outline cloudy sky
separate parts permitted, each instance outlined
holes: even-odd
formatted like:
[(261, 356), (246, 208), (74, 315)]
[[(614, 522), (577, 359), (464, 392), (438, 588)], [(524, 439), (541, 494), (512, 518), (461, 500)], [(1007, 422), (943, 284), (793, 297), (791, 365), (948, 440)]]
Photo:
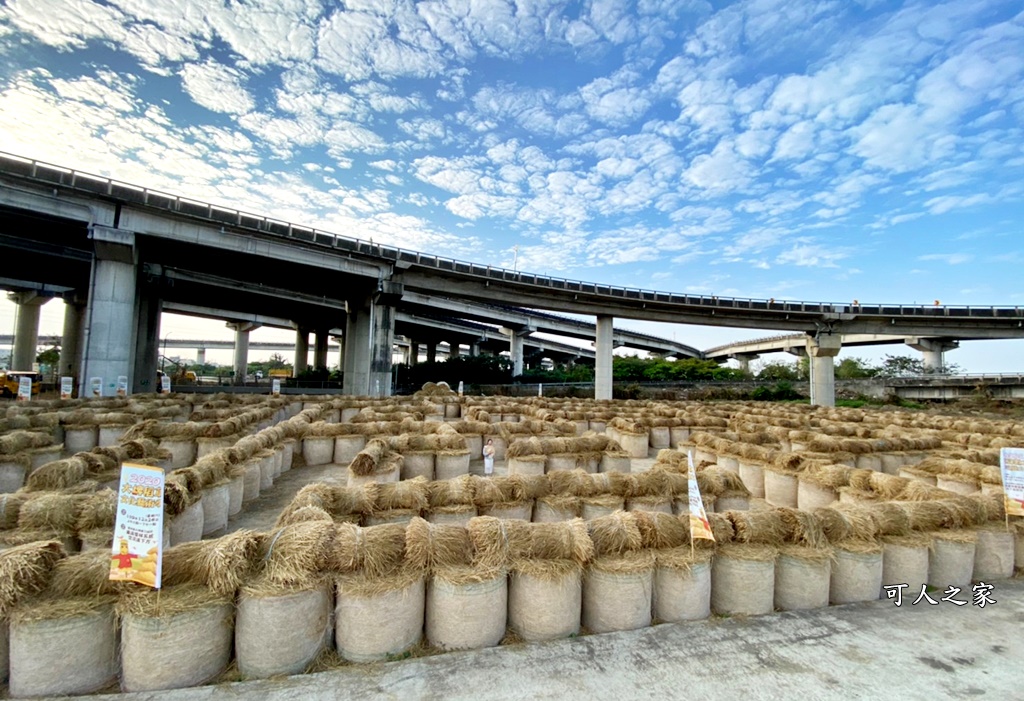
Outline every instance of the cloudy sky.
[[(1024, 129), (1024, 18), (1019, 1), (926, 2), (757, 0), (707, 3), (696, 0), (528, 0), (328, 1), (306, 0), (0, 0), (0, 150), (340, 233), (473, 261), (620, 285), (724, 296), (839, 301), (1024, 305)], [(1020, 370), (1021, 342), (988, 342), (965, 347), (948, 358), (972, 370)], [(749, 331), (662, 326), (657, 332), (700, 346), (760, 335)], [(10, 328), (10, 305), (4, 303), (0, 331)]]

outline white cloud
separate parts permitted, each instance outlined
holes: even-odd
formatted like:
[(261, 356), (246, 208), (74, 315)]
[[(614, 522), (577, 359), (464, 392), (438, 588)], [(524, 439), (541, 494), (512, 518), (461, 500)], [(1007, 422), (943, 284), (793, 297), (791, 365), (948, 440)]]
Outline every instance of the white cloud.
[(252, 110), (254, 106), (254, 100), (242, 84), (245, 78), (242, 73), (230, 67), (211, 61), (198, 64), (186, 64), (181, 71), (184, 89), (196, 103), (212, 111), (233, 114), (243, 114)]
[(965, 253), (953, 253), (951, 254), (929, 254), (918, 256), (917, 260), (926, 261), (936, 261), (943, 262), (949, 265), (960, 265), (971, 261), (975, 256)]
[(782, 265), (793, 265), (803, 267), (815, 267), (832, 268), (837, 267), (837, 261), (847, 258), (849, 254), (844, 250), (829, 249), (817, 244), (797, 244), (776, 256), (775, 263)]

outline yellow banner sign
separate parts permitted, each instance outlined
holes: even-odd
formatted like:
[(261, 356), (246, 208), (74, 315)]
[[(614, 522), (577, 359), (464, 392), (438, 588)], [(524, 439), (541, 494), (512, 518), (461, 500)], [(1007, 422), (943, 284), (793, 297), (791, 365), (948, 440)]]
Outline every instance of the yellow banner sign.
[(1004, 493), (1005, 511), (1008, 516), (1024, 516), (1024, 448), (1005, 448), (1001, 448), (1001, 474)]
[(122, 465), (109, 579), (117, 581), (130, 581), (156, 588), (161, 587), (162, 564), (164, 473), (162, 469), (143, 465), (126, 463)]

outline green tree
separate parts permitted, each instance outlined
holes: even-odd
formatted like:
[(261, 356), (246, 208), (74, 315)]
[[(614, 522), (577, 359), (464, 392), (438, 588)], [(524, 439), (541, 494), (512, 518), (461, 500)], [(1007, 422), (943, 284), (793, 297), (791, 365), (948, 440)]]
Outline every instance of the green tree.
[(919, 358), (909, 356), (895, 355), (897, 356), (887, 354), (884, 358), (878, 374), (883, 377), (900, 377), (924, 374), (924, 368), (923, 361)]
[(879, 373), (879, 369), (870, 365), (867, 361), (858, 357), (853, 357), (849, 358), (845, 358), (835, 365), (835, 375), (836, 379), (859, 379), (873, 377)]
[(58, 365), (60, 358), (60, 347), (56, 345), (38, 353), (36, 357), (36, 362), (42, 365), (46, 365), (52, 368)]
[(764, 364), (756, 374), (756, 379), (764, 381), (795, 381), (800, 379), (800, 369), (797, 362), (772, 361)]

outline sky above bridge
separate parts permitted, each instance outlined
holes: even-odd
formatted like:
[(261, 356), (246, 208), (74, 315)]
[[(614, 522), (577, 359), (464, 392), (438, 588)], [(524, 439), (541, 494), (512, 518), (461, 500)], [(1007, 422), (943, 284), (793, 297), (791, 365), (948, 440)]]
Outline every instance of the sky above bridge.
[[(6, 0), (0, 4), (0, 150), (375, 242), (539, 273), (620, 285), (709, 295), (835, 301), (1024, 305), (1024, 146), (1024, 18), (1019, 1), (922, 2), (755, 0), (740, 2), (662, 1), (432, 0), (427, 2), (272, 0), (227, 3), (193, 0)], [(983, 369), (1018, 369), (1019, 342), (985, 344)], [(689, 331), (678, 340), (702, 347), (759, 334), (741, 330)]]

